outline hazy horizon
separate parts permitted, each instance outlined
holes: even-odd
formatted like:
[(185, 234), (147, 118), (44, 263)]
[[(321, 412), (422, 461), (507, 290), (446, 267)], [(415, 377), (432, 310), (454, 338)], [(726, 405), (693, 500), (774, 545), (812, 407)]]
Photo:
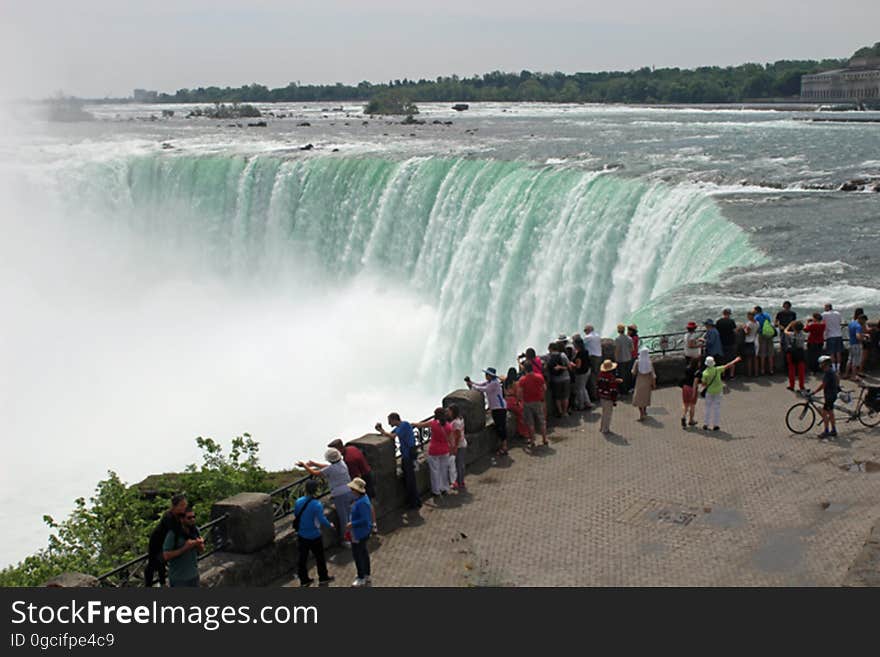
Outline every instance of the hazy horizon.
[(89, 98), (128, 97), (136, 87), (172, 93), (181, 88), (258, 84), (280, 88), (293, 81), (305, 84), (351, 84), (454, 75), (468, 77), (493, 71), (578, 72), (663, 67), (733, 66), (748, 62), (766, 63), (783, 59), (847, 58), (857, 48), (880, 40), (875, 26), (880, 18), (880, 3), (857, 0), (844, 11), (831, 14), (817, 0), (781, 0), (770, 7), (756, 0), (745, 0), (734, 7), (711, 7), (688, 0), (670, 0), (661, 7), (639, 0), (626, 5), (550, 0), (539, 5), (488, 0), (478, 4), (452, 0), (426, 14), (399, 0), (376, 0), (368, 6), (344, 0), (328, 0), (318, 7), (274, 0), (186, 0), (142, 6), (122, 6), (109, 0), (83, 0), (75, 5), (60, 2), (4, 3), (0, 50), (6, 65), (2, 98), (42, 98), (58, 92)]

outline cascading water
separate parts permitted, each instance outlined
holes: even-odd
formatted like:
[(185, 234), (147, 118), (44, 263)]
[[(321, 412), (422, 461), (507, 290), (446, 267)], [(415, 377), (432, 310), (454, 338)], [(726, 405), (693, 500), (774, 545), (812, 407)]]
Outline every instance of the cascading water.
[[(488, 364), (506, 366), (526, 343), (541, 348), (558, 332), (579, 329), (588, 320), (607, 333), (618, 321), (639, 319), (643, 332), (664, 328), (664, 318), (639, 311), (654, 298), (685, 283), (715, 280), (727, 268), (758, 263), (762, 257), (750, 247), (743, 232), (721, 216), (713, 200), (694, 186), (666, 184), (567, 167), (536, 166), (525, 162), (415, 156), (404, 160), (323, 157), (290, 160), (276, 156), (201, 156), (161, 154), (95, 164), (81, 173), (89, 179), (87, 204), (129, 222), (159, 251), (183, 245), (195, 250), (202, 266), (224, 275), (274, 286), (295, 267), (332, 284), (369, 274), (408, 288), (439, 310), (438, 320), (426, 342), (421, 375), (439, 385), (451, 385), (460, 374)], [(68, 194), (83, 194), (80, 178)], [(399, 319), (406, 322), (406, 309), (399, 309)]]

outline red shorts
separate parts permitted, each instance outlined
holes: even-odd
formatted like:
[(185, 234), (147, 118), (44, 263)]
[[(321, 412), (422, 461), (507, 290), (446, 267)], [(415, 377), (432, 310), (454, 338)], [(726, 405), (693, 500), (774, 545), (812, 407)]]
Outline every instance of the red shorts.
[(682, 387), (682, 400), (684, 404), (692, 404), (696, 403), (697, 399), (697, 394), (696, 390), (693, 386), (687, 385)]

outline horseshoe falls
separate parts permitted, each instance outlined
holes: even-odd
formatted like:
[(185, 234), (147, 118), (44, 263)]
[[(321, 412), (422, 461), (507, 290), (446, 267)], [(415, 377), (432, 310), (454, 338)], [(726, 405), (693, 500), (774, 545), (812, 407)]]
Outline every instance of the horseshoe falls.
[[(714, 200), (694, 185), (673, 185), (576, 168), (537, 166), (525, 162), (425, 156), (402, 159), (313, 157), (309, 158), (151, 155), (94, 167), (82, 173), (92, 181), (85, 204), (126, 223), (158, 253), (183, 248), (202, 268), (225, 280), (272, 288), (300, 276), (327, 287), (329, 295), (362, 276), (406, 291), (437, 311), (436, 321), (421, 338), (426, 346), (415, 375), (443, 392), (463, 375), (487, 366), (506, 367), (525, 345), (541, 349), (559, 332), (571, 333), (591, 321), (607, 335), (619, 321), (639, 320), (643, 333), (666, 328), (667, 318), (639, 312), (649, 302), (683, 284), (714, 281), (731, 266), (745, 267), (761, 260), (740, 229), (722, 217)], [(358, 329), (371, 330), (369, 318), (351, 317)], [(406, 323), (408, 312), (388, 310)]]

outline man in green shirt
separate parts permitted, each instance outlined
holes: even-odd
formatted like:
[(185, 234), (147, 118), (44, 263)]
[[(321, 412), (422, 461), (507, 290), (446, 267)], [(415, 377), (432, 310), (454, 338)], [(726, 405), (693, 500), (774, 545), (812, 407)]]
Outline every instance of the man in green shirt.
[(720, 406), (723, 389), (722, 374), (729, 368), (735, 367), (741, 360), (740, 356), (725, 365), (716, 365), (714, 357), (710, 356), (705, 359), (705, 366), (701, 378), (705, 393), (705, 422), (702, 429), (707, 431), (711, 425), (713, 431), (720, 430)]
[(181, 519), (181, 532), (171, 529), (166, 535), (163, 545), (163, 559), (167, 562), (170, 587), (199, 587), (198, 554), (204, 552), (205, 548), (204, 539), (200, 536), (195, 520), (195, 514), (193, 509), (190, 505)]

